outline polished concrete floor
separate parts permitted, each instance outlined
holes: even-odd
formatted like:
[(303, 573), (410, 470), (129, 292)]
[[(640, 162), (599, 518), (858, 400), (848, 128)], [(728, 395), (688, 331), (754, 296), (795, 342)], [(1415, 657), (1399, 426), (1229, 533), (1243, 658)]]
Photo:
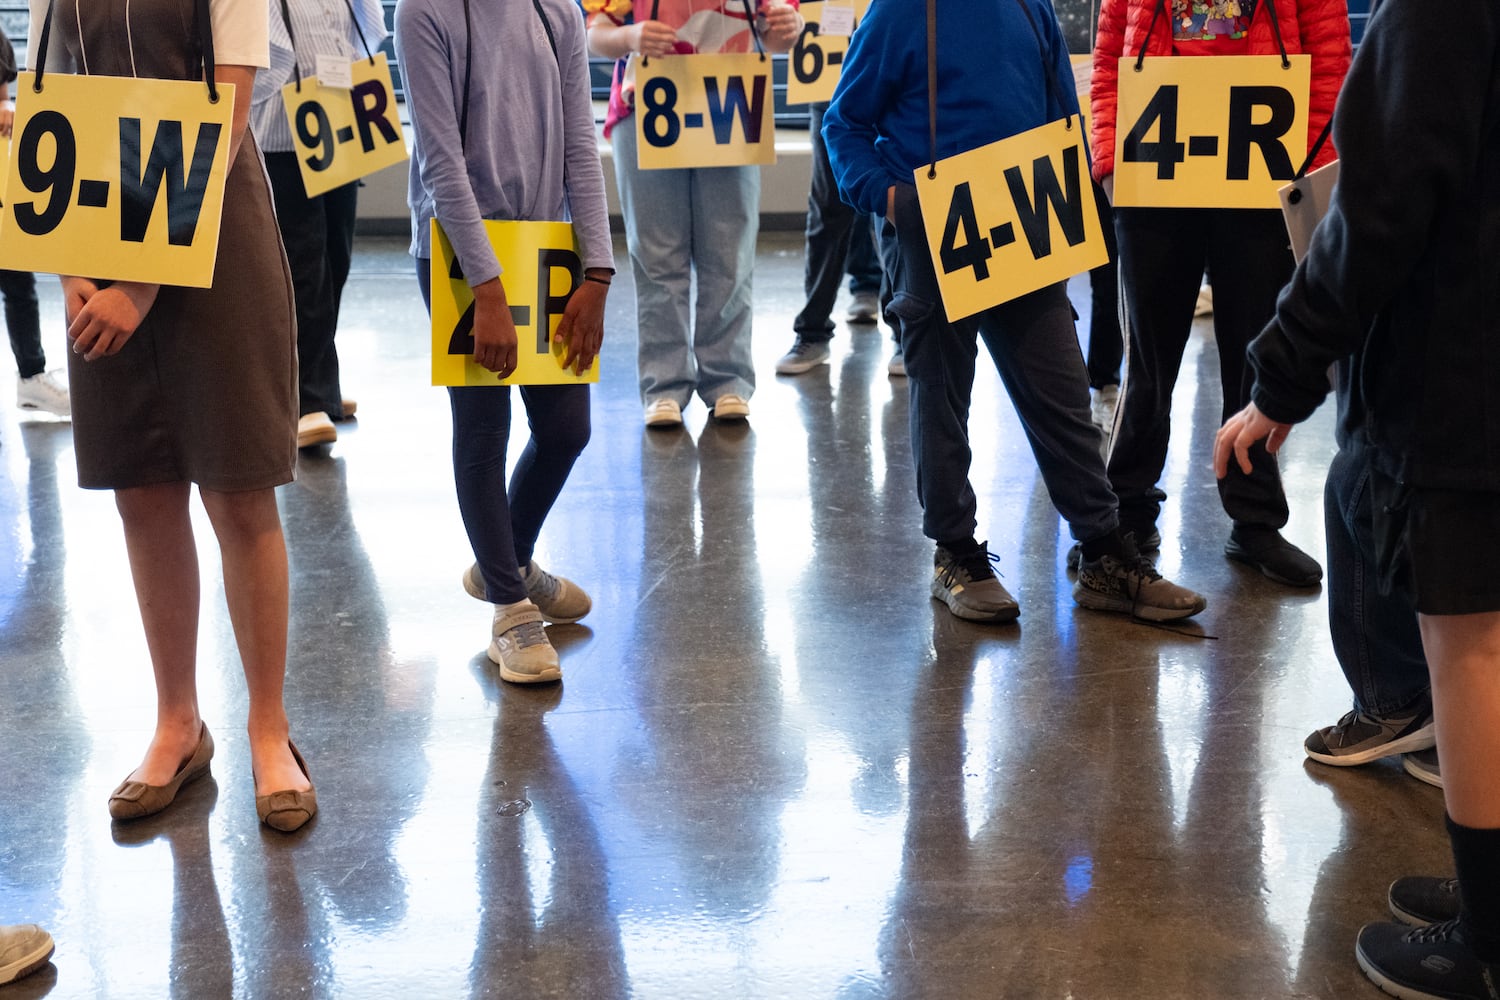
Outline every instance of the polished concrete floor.
[[(643, 432), (634, 382), (632, 303), (628, 267), (614, 289), (593, 440), (547, 527), (538, 559), (590, 589), (595, 609), (582, 625), (552, 628), (567, 677), (560, 687), (504, 686), (485, 657), (490, 613), (459, 586), (470, 557), (452, 496), (445, 394), (428, 386), (426, 318), (401, 244), (362, 241), (346, 300), (340, 351), (360, 415), (323, 454), (307, 454), (281, 502), (293, 574), (288, 703), (323, 809), (306, 831), (288, 837), (258, 827), (243, 726), (245, 698), (210, 533), (199, 517), (204, 570), (200, 670), (205, 716), (220, 746), (213, 771), (159, 818), (111, 827), (105, 798), (143, 751), (154, 705), (146, 655), (111, 497), (76, 488), (69, 424), (21, 421), (5, 395), (0, 444), (0, 922), (40, 921), (57, 937), (54, 965), (0, 992), (12, 998), (424, 997), (707, 999), (1377, 997), (1352, 960), (1357, 927), (1382, 916), (1385, 884), (1400, 873), (1448, 871), (1440, 795), (1387, 762), (1345, 772), (1305, 762), (1301, 739), (1345, 711), (1348, 695), (1330, 653), (1322, 591), (1288, 592), (1221, 556), (1227, 531), (1207, 458), (1218, 412), (1216, 359), (1206, 326), (1193, 338), (1174, 410), (1162, 570), (1208, 594), (1209, 610), (1177, 633), (1075, 608), (1063, 564), (1068, 542), (992, 369), (981, 373), (972, 422), (982, 527), (1023, 610), (1017, 625), (962, 624), (927, 595), (931, 549), (920, 533), (907, 441), (907, 385), (886, 375), (884, 335), (839, 328), (832, 365), (791, 380), (770, 374), (800, 303), (800, 240), (771, 234), (759, 255), (755, 354), (761, 378), (748, 427), (707, 426), (695, 401), (684, 432)], [(1331, 447), (1328, 413), (1293, 434), (1285, 455), (1295, 541), (1322, 552), (1320, 485)], [(46, 281), (46, 311), (55, 331), (59, 296)]]

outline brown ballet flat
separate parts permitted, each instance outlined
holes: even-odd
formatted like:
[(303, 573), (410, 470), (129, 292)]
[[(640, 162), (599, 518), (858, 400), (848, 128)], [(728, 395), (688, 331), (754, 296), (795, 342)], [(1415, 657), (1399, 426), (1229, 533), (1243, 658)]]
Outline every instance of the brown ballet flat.
[[(315, 787), (307, 790), (284, 790), (256, 796), (255, 803), (260, 821), (270, 827), (282, 832), (295, 832), (316, 816), (318, 807)], [(289, 741), (289, 747), (296, 762), (304, 775), (310, 778), (305, 762), (294, 744)]]
[(183, 763), (170, 781), (166, 785), (156, 786), (126, 778), (111, 794), (108, 805), (111, 817), (117, 820), (134, 820), (157, 814), (173, 803), (182, 785), (209, 772), (214, 750), (213, 740), (205, 725), (201, 724), (199, 741), (192, 755)]

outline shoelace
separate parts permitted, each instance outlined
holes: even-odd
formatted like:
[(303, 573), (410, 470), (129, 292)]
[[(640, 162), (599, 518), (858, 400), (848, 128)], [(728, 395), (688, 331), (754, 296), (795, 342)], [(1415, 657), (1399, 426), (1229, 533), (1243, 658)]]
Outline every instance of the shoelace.
[(548, 644), (543, 624), (539, 622), (525, 622), (514, 627), (509, 631), (513, 634), (518, 650)]
[(958, 582), (972, 582), (977, 579), (981, 579), (986, 575), (1001, 576), (998, 567), (1001, 558), (997, 553), (989, 552), (986, 543), (981, 543), (977, 551), (962, 557), (955, 557), (945, 571), (944, 582), (949, 585), (958, 578), (958, 570), (962, 571), (965, 577)]
[(1459, 920), (1455, 918), (1441, 923), (1415, 928), (1406, 935), (1405, 940), (1417, 944), (1440, 944), (1448, 942), (1453, 936), (1459, 924)]
[(545, 600), (551, 600), (555, 598), (560, 587), (558, 578), (537, 566), (535, 575), (526, 579), (526, 587), (529, 595), (538, 596)]

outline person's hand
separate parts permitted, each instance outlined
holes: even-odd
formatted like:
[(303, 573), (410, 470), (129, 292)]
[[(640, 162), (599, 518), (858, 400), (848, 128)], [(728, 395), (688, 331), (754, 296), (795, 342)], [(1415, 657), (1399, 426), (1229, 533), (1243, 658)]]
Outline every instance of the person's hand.
[(514, 373), (517, 363), (518, 336), (501, 279), (497, 277), (474, 287), (475, 303), (474, 332), (475, 345), (474, 358), (475, 362), (503, 379)]
[(75, 353), (83, 355), (85, 361), (92, 361), (119, 353), (136, 331), (154, 302), (160, 286), (135, 282), (117, 282), (101, 290), (87, 279), (69, 279), (72, 284), (65, 282), (65, 306), (71, 317), (67, 331), (67, 336)]
[(572, 294), (553, 337), (553, 342), (564, 345), (563, 367), (572, 369), (575, 375), (582, 375), (592, 365), (602, 346), (604, 308), (609, 285), (594, 281), (583, 280)]
[(796, 9), (785, 3), (772, 3), (766, 7), (765, 16), (766, 31), (765, 46), (773, 51), (782, 52), (790, 50), (802, 30), (804, 23), (802, 17)]
[(1248, 456), (1250, 448), (1259, 440), (1266, 439), (1266, 451), (1275, 455), (1291, 430), (1291, 425), (1271, 420), (1252, 402), (1239, 412), (1230, 417), (1216, 434), (1214, 452), (1214, 467), (1217, 478), (1222, 478), (1227, 474), (1229, 458), (1232, 452), (1241, 471), (1248, 474), (1253, 470)]
[(1113, 193), (1115, 177), (1113, 173), (1105, 176), (1100, 182), (1100, 186), (1104, 193), (1108, 202), (1113, 206)]
[(894, 225), (896, 220), (895, 216), (896, 210), (896, 186), (893, 185), (888, 188), (886, 213), (885, 218)]
[(0, 101), (0, 138), (8, 138), (12, 135), (14, 120), (14, 102), (8, 99)]
[(648, 20), (635, 24), (636, 34), (632, 47), (635, 51), (646, 57), (656, 57), (671, 54), (675, 49), (677, 34), (673, 28), (659, 21)]

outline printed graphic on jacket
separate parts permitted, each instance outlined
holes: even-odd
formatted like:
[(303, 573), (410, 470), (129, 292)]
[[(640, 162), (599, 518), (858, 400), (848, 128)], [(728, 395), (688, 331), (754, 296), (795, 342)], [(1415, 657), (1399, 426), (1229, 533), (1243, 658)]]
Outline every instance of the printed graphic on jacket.
[(1239, 39), (1245, 37), (1251, 21), (1255, 0), (1172, 0), (1173, 37), (1175, 42), (1192, 41), (1214, 41), (1222, 39)]

